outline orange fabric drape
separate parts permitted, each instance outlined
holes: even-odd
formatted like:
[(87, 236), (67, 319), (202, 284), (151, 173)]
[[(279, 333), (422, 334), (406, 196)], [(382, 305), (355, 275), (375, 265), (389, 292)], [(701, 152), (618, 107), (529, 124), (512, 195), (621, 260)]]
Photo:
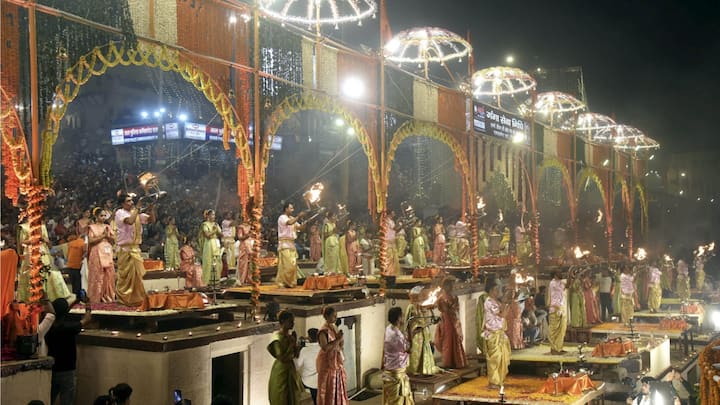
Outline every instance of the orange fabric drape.
[(16, 277), (19, 258), (14, 249), (4, 249), (0, 254), (0, 266), (1, 270), (0, 279), (1, 287), (0, 294), (0, 299), (2, 307), (2, 314), (0, 317), (4, 317), (10, 310), (10, 304), (14, 298), (14, 288)]
[(158, 293), (148, 295), (140, 308), (140, 311), (170, 309), (190, 309), (188, 308), (200, 309), (204, 309), (204, 303), (202, 297), (199, 293)]
[[(584, 374), (579, 376), (558, 377), (558, 393), (567, 393), (575, 396), (582, 395), (583, 391), (594, 389), (595, 387), (588, 375)], [(555, 383), (552, 377), (548, 377), (540, 391), (540, 393), (548, 393), (553, 394), (555, 391)]]
[(598, 344), (594, 349), (592, 353), (592, 357), (624, 357), (629, 352), (636, 352), (636, 349), (632, 341), (624, 341), (622, 342), (606, 342)]

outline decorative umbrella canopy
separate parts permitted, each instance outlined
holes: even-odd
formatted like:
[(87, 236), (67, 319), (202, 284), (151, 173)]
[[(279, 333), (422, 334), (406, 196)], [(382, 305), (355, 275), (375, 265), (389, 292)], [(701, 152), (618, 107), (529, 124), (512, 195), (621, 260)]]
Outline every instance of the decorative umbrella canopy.
[[(553, 127), (557, 123), (561, 123), (568, 119), (575, 114), (584, 110), (586, 107), (583, 103), (574, 97), (568, 94), (560, 92), (546, 92), (538, 94), (534, 105), (532, 109), (535, 115), (535, 119), (539, 122)], [(526, 106), (520, 110), (527, 115), (530, 109)]]
[(588, 142), (607, 141), (607, 135), (611, 133), (617, 125), (613, 119), (605, 115), (589, 112), (585, 112), (577, 115), (575, 120), (570, 119), (561, 126), (562, 129), (568, 131), (574, 131)]
[[(524, 71), (513, 67), (498, 66), (484, 69), (474, 73), (471, 80), (472, 90), (472, 94), (475, 99), (482, 102), (494, 103), (498, 108), (503, 108), (503, 104), (507, 104), (507, 97), (503, 100), (504, 95), (514, 100), (516, 94), (528, 93), (536, 88), (536, 82), (534, 78)], [(525, 101), (523, 97), (522, 100), (513, 102), (513, 108), (517, 108), (518, 103)]]
[(614, 138), (612, 139), (615, 149), (623, 151), (634, 152), (644, 151), (658, 149), (660, 146), (658, 142), (647, 136), (640, 130), (634, 127), (623, 125), (618, 125), (616, 129)]
[(418, 63), (424, 65), (426, 78), (428, 71), (428, 63), (433, 62), (443, 65), (447, 61), (455, 59), (459, 61), (472, 52), (472, 46), (464, 39), (455, 33), (441, 28), (429, 27), (421, 27), (406, 30), (398, 33), (384, 46), (384, 54), (387, 59), (396, 63)]
[(377, 3), (373, 0), (259, 0), (259, 5), (262, 12), (273, 18), (284, 22), (288, 22), (319, 26), (329, 24), (336, 25), (343, 23), (356, 21), (361, 25), (361, 20), (370, 16), (374, 16), (377, 10)]

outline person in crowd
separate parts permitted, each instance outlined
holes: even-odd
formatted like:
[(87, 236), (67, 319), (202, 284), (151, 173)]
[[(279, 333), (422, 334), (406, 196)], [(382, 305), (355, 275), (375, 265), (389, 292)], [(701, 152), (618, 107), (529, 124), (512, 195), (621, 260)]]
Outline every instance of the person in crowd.
[(165, 268), (172, 269), (180, 269), (179, 236), (179, 231), (176, 224), (176, 220), (174, 216), (169, 216), (167, 220), (167, 225), (165, 229), (165, 242), (164, 246)]
[[(524, 315), (528, 320), (524, 327), (526, 331), (531, 330), (536, 326), (538, 333), (535, 340), (530, 339), (529, 341), (533, 343), (546, 340), (548, 336), (548, 326), (547, 311), (543, 309), (539, 309), (536, 305), (534, 296), (529, 296), (525, 303), (525, 310), (528, 313)], [(533, 335), (532, 331), (526, 334)]]
[(412, 239), (411, 249), (413, 260), (413, 265), (416, 267), (426, 267), (427, 263), (425, 251), (425, 241), (423, 236), (424, 232), (422, 221), (421, 219), (417, 219), (414, 224), (411, 231), (411, 241)]
[(525, 348), (523, 333), (522, 313), (526, 297), (524, 293), (518, 293), (514, 283), (514, 277), (511, 275), (510, 281), (507, 289), (508, 303), (508, 310), (504, 317), (506, 321), (506, 333), (509, 339), (511, 348), (513, 350)]
[(309, 389), (314, 405), (317, 400), (318, 376), (316, 362), (320, 348), (318, 341), (318, 329), (312, 328), (307, 331), (308, 335), (308, 339), (305, 343), (304, 347), (301, 348), (299, 355), (295, 361), (295, 366), (298, 373), (301, 377), (302, 382), (305, 388)]
[(338, 265), (339, 263), (338, 272), (339, 272), (345, 275), (349, 275), (349, 268), (347, 249), (347, 230), (349, 225), (351, 221), (347, 219), (344, 230), (340, 230), (341, 234), (338, 239), (338, 248), (339, 258)]
[(526, 342), (526, 346), (532, 346), (539, 341), (540, 333), (540, 328), (539, 323), (534, 311), (530, 307), (528, 304), (532, 297), (530, 297), (526, 302), (526, 306), (522, 313), (521, 318), (522, 323), (523, 327), (523, 337)]
[(322, 405), (349, 405), (347, 393), (347, 378), (344, 363), (344, 356), (343, 352), (344, 342), (344, 338), (343, 334), (336, 325), (337, 316), (335, 308), (330, 307), (323, 308), (323, 316), (326, 322), (319, 331), (318, 338), (321, 350), (319, 352), (316, 365), (318, 374), (318, 385), (317, 404)]
[(612, 301), (613, 279), (608, 268), (604, 267), (598, 277), (598, 291), (600, 306), (600, 317), (603, 322), (607, 321), (614, 312)]
[(682, 300), (687, 301), (690, 297), (690, 284), (689, 269), (687, 264), (684, 260), (680, 259), (677, 264), (676, 292), (678, 297)]
[(269, 401), (271, 405), (299, 405), (302, 388), (300, 377), (297, 372), (295, 365), (294, 360), (298, 355), (300, 350), (298, 343), (296, 332), (291, 330), (294, 328), (294, 315), (288, 311), (281, 311), (278, 315), (278, 319), (280, 326), (280, 330), (275, 332), (270, 343), (267, 347), (268, 352), (275, 358), (272, 367), (268, 386), (269, 394)]
[(469, 236), (469, 225), (465, 221), (465, 215), (463, 214), (458, 220), (455, 225), (456, 247), (456, 252), (457, 256), (458, 264), (462, 264), (466, 265), (470, 263)]
[(337, 225), (337, 215), (332, 211), (327, 211), (326, 218), (323, 227), (323, 261), (325, 272), (331, 273), (340, 272), (340, 252)]
[[(41, 264), (47, 271), (45, 275), (46, 278), (44, 286), (49, 299), (53, 300), (59, 298), (70, 298), (72, 294), (64, 280), (62, 274), (54, 267), (53, 258), (50, 252), (50, 243), (47, 229), (44, 224), (41, 227), (41, 239), (40, 244)], [(26, 221), (18, 226), (16, 241), (16, 248), (21, 260), (17, 283), (17, 299), (21, 302), (29, 302), (30, 296), (30, 247), (29, 243), (30, 231), (29, 222)]]
[(547, 296), (547, 286), (543, 285), (542, 285), (538, 287), (538, 291), (536, 295), (535, 296), (535, 306), (540, 310), (547, 310), (546, 298)]
[(322, 256), (322, 239), (320, 234), (320, 230), (317, 223), (313, 223), (309, 229), (310, 253), (310, 260), (314, 262), (319, 261)]
[[(414, 405), (413, 393), (411, 388), (410, 381), (406, 372), (409, 359), (408, 352), (410, 349), (410, 343), (403, 328), (404, 325), (401, 307), (393, 307), (388, 312), (388, 317), (389, 325), (385, 328), (383, 354), (383, 404), (390, 405)], [(420, 329), (415, 329), (410, 333), (422, 333)]]
[(88, 244), (89, 248), (88, 261), (88, 299), (91, 304), (103, 302), (107, 303), (115, 301), (115, 267), (113, 259), (113, 245), (115, 242), (115, 233), (112, 228), (108, 223), (111, 216), (110, 212), (97, 206), (93, 211), (93, 221), (88, 227)]
[(586, 305), (582, 280), (580, 277), (575, 277), (569, 284), (569, 312), (570, 310), (569, 323), (572, 328), (581, 328), (587, 326), (586, 313)]
[(222, 246), (226, 255), (225, 262), (227, 264), (229, 273), (236, 273), (236, 269), (237, 261), (235, 253), (235, 246), (237, 227), (232, 211), (226, 211), (220, 224), (222, 237)]
[(360, 254), (360, 250), (356, 225), (355, 221), (348, 220), (348, 226), (345, 234), (346, 238), (345, 243), (347, 253), (348, 265), (348, 273), (351, 275), (357, 275), (359, 271), (359, 267), (361, 266)]
[(662, 297), (661, 274), (662, 274), (657, 265), (657, 262), (653, 262), (651, 266), (648, 269), (648, 282), (649, 286), (648, 301), (648, 308), (652, 313), (656, 313), (660, 308)]
[[(496, 389), (503, 385), (508, 372), (511, 351), (510, 342), (505, 332), (506, 318), (509, 308), (508, 304), (500, 300), (501, 291), (499, 285), (492, 280), (488, 280), (485, 285), (485, 290), (488, 296), (484, 304), (484, 330), (483, 334), (486, 342), (487, 353), (486, 353), (488, 384), (488, 388), (492, 389)], [(512, 299), (512, 294), (508, 294), (505, 298)]]
[(407, 373), (415, 375), (435, 375), (440, 369), (436, 366), (431, 345), (432, 337), (431, 339), (430, 328), (433, 322), (432, 310), (422, 306), (421, 295), (423, 289), (422, 285), (411, 288), (409, 295), (409, 302), (406, 312), (406, 323), (411, 336), (411, 341), (409, 361), (407, 368)]
[(142, 241), (142, 224), (154, 223), (156, 214), (154, 206), (150, 208), (149, 214), (139, 212), (135, 205), (133, 197), (122, 191), (118, 198), (118, 202), (122, 207), (115, 212), (115, 222), (117, 229), (117, 243), (118, 247), (117, 258), (117, 279), (116, 294), (119, 301), (123, 304), (130, 306), (139, 306), (145, 300), (146, 294), (142, 281), (145, 272), (144, 263), (140, 248)]
[(46, 357), (48, 354), (48, 350), (45, 337), (52, 326), (56, 318), (54, 307), (48, 298), (46, 293), (43, 289), (43, 294), (40, 303), (42, 306), (42, 318), (38, 326), (38, 345), (37, 352), (39, 357)]
[(294, 207), (292, 203), (286, 202), (283, 207), (283, 214), (279, 216), (277, 233), (278, 239), (278, 269), (276, 281), (279, 286), (284, 287), (293, 288), (297, 286), (298, 265), (297, 264), (297, 252), (295, 244), (295, 240), (297, 237), (298, 220), (304, 217), (305, 213), (301, 212), (297, 217), (293, 217)]
[(432, 258), (433, 262), (437, 265), (443, 265), (445, 261), (445, 247), (446, 243), (445, 232), (445, 228), (443, 222), (443, 217), (439, 215), (436, 218), (436, 222), (433, 228), (433, 253)]
[(626, 404), (631, 405), (665, 405), (665, 404), (679, 405), (682, 403), (677, 396), (673, 394), (672, 398), (667, 398), (661, 393), (654, 391), (651, 384), (658, 384), (653, 377), (643, 377), (640, 381), (640, 389), (638, 393), (634, 398), (631, 396), (626, 399)]
[(624, 325), (629, 325), (634, 315), (635, 301), (635, 295), (636, 291), (635, 286), (635, 278), (631, 268), (627, 265), (623, 265), (623, 270), (620, 276), (621, 307), (621, 320)]
[(102, 395), (96, 398), (92, 405), (130, 405), (130, 397), (132, 393), (132, 389), (127, 383), (121, 383), (109, 389), (108, 395)]
[(676, 396), (679, 400), (681, 405), (691, 405), (695, 403), (694, 389), (688, 381), (683, 378), (681, 369), (674, 367), (666, 375), (662, 380), (671, 384)]
[(204, 212), (204, 221), (201, 226), (198, 241), (198, 246), (202, 246), (201, 260), (203, 269), (202, 278), (204, 284), (209, 285), (214, 274), (214, 282), (220, 281), (222, 269), (220, 245), (220, 238), (222, 234), (220, 226), (217, 224), (216, 219), (215, 210), (209, 209)]
[(561, 279), (561, 272), (555, 271), (552, 279), (549, 284), (549, 326), (548, 334), (551, 350), (551, 354), (556, 355), (567, 353), (564, 349), (564, 341), (567, 325), (567, 313), (565, 295), (565, 289), (569, 280)]
[[(87, 248), (84, 237), (80, 237), (76, 235), (70, 235), (68, 238), (68, 242), (60, 247), (66, 259), (65, 266), (61, 271), (61, 273), (69, 277), (72, 289), (72, 293), (78, 296), (82, 287), (81, 276), (81, 271), (84, 258), (86, 254)], [(87, 228), (84, 233), (87, 234)]]
[(581, 284), (583, 291), (583, 297), (585, 304), (585, 317), (586, 325), (600, 324), (600, 311), (598, 299), (595, 290), (596, 285), (594, 284), (589, 272), (588, 272), (583, 276)]
[(205, 285), (202, 280), (202, 266), (197, 261), (194, 248), (191, 246), (187, 237), (183, 236), (183, 245), (179, 253), (181, 261), (180, 262), (180, 270), (185, 273), (185, 288), (197, 288), (202, 287)]
[(91, 223), (91, 209), (86, 209), (82, 211), (82, 216), (76, 221), (75, 226), (76, 230), (76, 234), (79, 238), (83, 238), (87, 235), (88, 227)]
[(397, 224), (397, 228), (395, 238), (395, 243), (396, 253), (400, 261), (407, 256), (407, 249), (408, 245), (406, 232), (405, 227), (406, 225), (403, 221), (399, 220)]
[(82, 319), (78, 321), (71, 320), (67, 316), (69, 312), (70, 306), (67, 300), (63, 298), (57, 298), (52, 303), (56, 317), (55, 321), (45, 336), (48, 351), (48, 355), (54, 358), (51, 381), (51, 404), (57, 400), (60, 405), (74, 405), (75, 401), (77, 352), (76, 339), (82, 328), (90, 322), (92, 317), (89, 307)]
[(467, 363), (463, 345), (463, 337), (461, 324), (459, 318), (459, 301), (453, 292), (454, 279), (446, 278), (443, 282), (442, 289), (437, 301), (438, 308), (441, 313), (441, 320), (436, 329), (435, 340), (436, 349), (440, 350), (442, 354), (442, 366), (445, 368), (457, 369), (466, 367)]

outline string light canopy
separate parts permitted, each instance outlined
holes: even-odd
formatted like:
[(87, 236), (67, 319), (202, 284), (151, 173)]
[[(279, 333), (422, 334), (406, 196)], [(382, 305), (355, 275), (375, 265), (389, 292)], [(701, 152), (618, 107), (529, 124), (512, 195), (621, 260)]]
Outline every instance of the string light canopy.
[(582, 113), (578, 114), (575, 120), (568, 120), (562, 125), (562, 129), (568, 131), (574, 131), (585, 140), (589, 142), (600, 142), (607, 141), (606, 135), (612, 133), (617, 124), (611, 117), (597, 113), (587, 112)]
[(612, 140), (614, 148), (621, 151), (634, 152), (646, 151), (658, 149), (660, 146), (658, 142), (647, 136), (640, 129), (626, 125), (618, 125), (615, 130), (615, 135)]
[(480, 101), (494, 101), (498, 108), (502, 108), (502, 100), (503, 96), (509, 96), (514, 98), (516, 94), (528, 93), (536, 88), (536, 83), (535, 79), (523, 70), (513, 67), (497, 66), (483, 69), (473, 74), (471, 81), (473, 97)]
[(428, 75), (428, 63), (439, 63), (444, 66), (446, 61), (455, 60), (459, 62), (472, 52), (472, 46), (464, 39), (458, 35), (445, 29), (433, 27), (418, 27), (399, 32), (384, 46), (384, 54), (387, 60), (400, 64), (405, 63), (415, 63), (424, 65), (426, 79)]
[[(535, 120), (539, 122), (553, 127), (555, 123), (562, 123), (567, 120), (572, 116), (582, 111), (586, 108), (585, 104), (571, 95), (560, 92), (545, 92), (537, 95), (535, 103), (532, 109), (535, 115)], [(530, 112), (530, 108), (525, 104), (520, 111), (526, 114)]]
[(319, 27), (321, 25), (333, 25), (337, 28), (339, 23), (357, 22), (362, 26), (362, 20), (368, 17), (374, 17), (378, 7), (374, 0), (259, 0), (259, 6), (262, 12), (271, 17), (280, 21), (302, 24)]

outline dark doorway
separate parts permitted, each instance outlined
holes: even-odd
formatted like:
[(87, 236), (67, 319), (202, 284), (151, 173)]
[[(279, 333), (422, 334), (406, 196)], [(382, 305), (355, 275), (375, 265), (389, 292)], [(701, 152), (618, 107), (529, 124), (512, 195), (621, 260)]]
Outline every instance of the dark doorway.
[(238, 404), (243, 404), (243, 384), (244, 378), (243, 374), (244, 366), (244, 357), (242, 352), (239, 352), (213, 358), (212, 361), (212, 397), (222, 394), (232, 399), (233, 403)]

